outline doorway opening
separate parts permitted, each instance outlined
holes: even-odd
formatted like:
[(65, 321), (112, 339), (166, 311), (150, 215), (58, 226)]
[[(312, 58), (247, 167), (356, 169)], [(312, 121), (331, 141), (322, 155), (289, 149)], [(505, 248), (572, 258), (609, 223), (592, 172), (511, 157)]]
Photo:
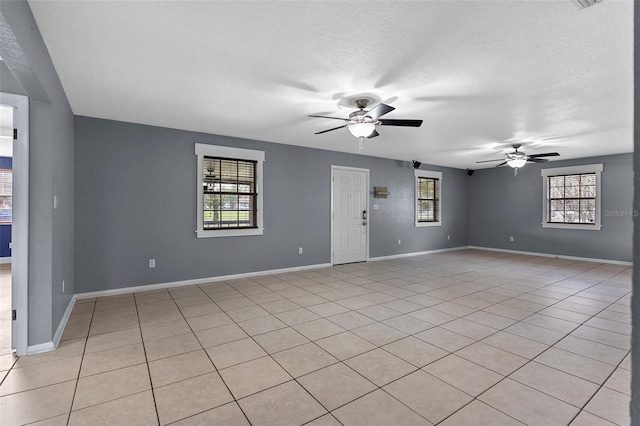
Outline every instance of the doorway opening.
[(13, 138), (13, 106), (0, 105), (0, 356), (12, 352), (11, 327), (12, 329), (11, 270), (12, 199), (13, 197), (12, 184)]
[[(8, 298), (10, 305), (8, 311), (10, 332), (9, 330), (10, 342), (9, 351), (15, 350), (18, 356), (26, 355), (28, 350), (28, 239), (29, 195), (29, 100), (26, 96), (4, 93), (0, 92), (0, 105), (9, 108), (2, 111), (0, 135), (8, 134), (11, 147), (11, 170), (10, 199), (5, 185), (5, 193), (0, 204), (2, 208), (0, 214), (4, 217), (8, 216), (7, 208), (10, 204), (10, 215), (11, 213), (10, 232), (10, 269), (0, 263), (2, 275), (2, 293), (0, 304)], [(2, 317), (1, 326), (5, 326), (5, 303), (2, 307)], [(9, 245), (9, 241), (3, 235), (0, 246)], [(12, 118), (8, 119), (8, 111), (12, 112)], [(3, 146), (8, 140), (3, 137)], [(5, 290), (7, 283), (9, 291)], [(5, 350), (3, 343), (1, 350)]]

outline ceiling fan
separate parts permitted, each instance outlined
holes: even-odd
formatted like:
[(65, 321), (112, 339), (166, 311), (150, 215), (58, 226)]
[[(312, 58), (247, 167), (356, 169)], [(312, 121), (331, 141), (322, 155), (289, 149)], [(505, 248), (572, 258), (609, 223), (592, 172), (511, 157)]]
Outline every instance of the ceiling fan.
[(376, 125), (389, 126), (420, 127), (423, 120), (399, 119), (381, 119), (381, 117), (395, 109), (394, 107), (381, 103), (377, 105), (369, 110), (365, 110), (371, 101), (367, 98), (354, 100), (355, 106), (360, 109), (351, 113), (348, 118), (343, 118), (315, 115), (309, 115), (309, 117), (325, 118), (346, 121), (347, 123), (343, 125), (318, 132), (314, 134), (321, 134), (346, 127), (353, 136), (360, 139), (361, 145), (364, 138), (372, 139), (380, 134), (376, 131)]
[(506, 159), (501, 159), (478, 161), (475, 163), (484, 163), (498, 161), (504, 161), (496, 166), (497, 167), (508, 165), (515, 169), (522, 167), (528, 162), (541, 163), (549, 161), (548, 159), (541, 157), (546, 157), (559, 156), (560, 154), (556, 152), (528, 155), (523, 152), (518, 150), (521, 146), (521, 144), (513, 144), (512, 146), (515, 150), (514, 152), (506, 153)]

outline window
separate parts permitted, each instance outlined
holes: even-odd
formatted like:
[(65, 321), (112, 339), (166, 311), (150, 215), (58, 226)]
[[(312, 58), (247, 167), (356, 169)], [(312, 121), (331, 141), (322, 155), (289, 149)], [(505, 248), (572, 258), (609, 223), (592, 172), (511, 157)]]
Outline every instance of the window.
[(0, 223), (12, 223), (12, 169), (0, 169)]
[(198, 238), (252, 235), (259, 235), (263, 234), (262, 223), (262, 167), (264, 160), (264, 152), (228, 147), (200, 144), (196, 144), (195, 149), (198, 160), (197, 228), (196, 232)]
[(415, 227), (430, 226), (441, 226), (441, 207), (442, 173), (419, 170), (414, 170), (415, 180)]
[(543, 179), (544, 194), (543, 217), (543, 227), (554, 228), (600, 230), (600, 176), (603, 169), (602, 164), (571, 167), (544, 169), (541, 172)]

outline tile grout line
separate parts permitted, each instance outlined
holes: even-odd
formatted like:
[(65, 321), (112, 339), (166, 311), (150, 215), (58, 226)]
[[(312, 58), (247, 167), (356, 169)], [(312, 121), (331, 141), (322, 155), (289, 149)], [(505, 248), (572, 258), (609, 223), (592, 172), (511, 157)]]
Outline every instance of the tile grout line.
[[(215, 364), (211, 357), (198, 338), (181, 309), (176, 305), (191, 332), (198, 342), (202, 350), (209, 360), (215, 371), (227, 390), (233, 401), (216, 407), (211, 408), (202, 412), (196, 413), (185, 418), (192, 417), (217, 408), (223, 405), (226, 405), (233, 402), (242, 413), (244, 417), (250, 425), (252, 424), (247, 415), (239, 404), (237, 399), (220, 373), (220, 371)], [(199, 289), (204, 295), (208, 299), (223, 312), (225, 311), (198, 285), (194, 286)], [(175, 299), (168, 288), (167, 290), (171, 298), (175, 302)], [(235, 322), (232, 318), (228, 317), (233, 321)], [(183, 380), (189, 380), (190, 378)], [(203, 374), (198, 376), (205, 375)]]
[[(366, 396), (378, 390), (380, 390), (395, 400), (420, 417), (425, 418), (424, 417), (408, 406), (402, 401), (399, 400), (392, 395), (390, 395), (387, 391), (383, 389), (383, 386), (387, 386), (389, 384), (399, 380), (405, 377), (418, 371), (422, 371), (422, 368), (416, 367), (410, 363), (415, 369), (408, 373), (391, 381), (382, 386), (380, 386), (373, 382), (369, 379), (367, 377), (363, 376), (349, 365), (345, 361), (379, 349), (381, 349), (386, 352), (393, 356), (397, 357), (396, 355), (391, 353), (386, 350), (381, 346), (376, 345), (374, 348), (345, 359), (343, 360), (338, 360), (338, 362), (330, 365), (343, 364), (347, 368), (351, 369), (356, 374), (360, 377), (362, 377), (366, 380), (374, 385), (376, 388), (352, 400), (346, 402), (330, 411), (312, 395), (309, 392), (306, 388), (299, 383), (294, 376), (294, 380), (308, 393), (326, 410), (335, 418), (333, 412), (339, 409), (344, 406), (345, 406)], [(356, 335), (351, 331), (360, 328), (368, 326), (366, 325), (361, 327), (357, 327), (353, 329), (347, 329), (342, 333), (347, 332)], [(396, 341), (402, 340), (403, 338), (410, 337), (414, 337), (413, 335), (409, 334), (403, 337), (386, 344), (390, 344)], [(327, 366), (308, 373), (300, 377), (304, 377), (306, 375), (312, 374), (325, 368), (329, 368)], [(329, 321), (335, 324), (341, 328), (340, 324), (336, 324), (335, 322), (331, 321), (329, 317), (321, 317), (321, 318)], [(374, 320), (376, 319), (370, 318), (375, 322), (369, 325), (379, 323), (385, 325), (382, 321)], [(315, 340), (310, 342), (318, 346), (322, 350), (326, 352), (326, 350), (318, 345)], [(345, 308), (350, 310), (344, 313), (351, 312), (356, 312), (358, 311), (345, 307)], [(399, 316), (407, 315), (408, 313), (399, 312)], [(271, 354), (269, 354), (275, 362), (282, 367), (277, 361), (277, 360), (273, 358)], [(340, 305), (339, 301), (340, 299), (331, 302), (339, 304)], [(404, 300), (404, 298), (396, 298), (396, 300)], [(450, 301), (444, 301), (441, 303), (446, 303)], [(453, 354), (445, 350), (449, 354), (447, 355)], [(289, 328), (293, 328), (293, 326), (289, 326)], [(375, 345), (375, 343), (371, 342), (370, 343)], [(405, 333), (401, 330), (397, 330), (399, 331)], [(377, 291), (371, 291), (374, 293)], [(357, 297), (356, 295), (351, 297)], [(438, 326), (433, 325), (437, 328)], [(341, 332), (337, 334), (342, 334)], [(255, 393), (262, 392), (260, 391)], [(428, 421), (428, 419), (424, 419), (426, 420)], [(286, 298), (289, 300), (291, 299)], [(360, 336), (355, 335), (358, 337)], [(435, 362), (436, 360), (432, 361)], [(353, 284), (356, 285), (358, 284)], [(362, 285), (357, 285), (360, 286)], [(419, 294), (421, 293), (416, 293)], [(496, 302), (499, 303), (501, 302)], [(374, 306), (376, 305), (371, 305)], [(341, 314), (336, 314), (339, 315)], [(310, 322), (312, 321), (307, 321)], [(416, 334), (418, 333), (413, 333)], [(288, 348), (291, 349), (293, 348)], [(284, 349), (287, 350), (289, 349)], [(401, 359), (403, 358), (398, 358)]]
[[(494, 409), (511, 418), (514, 418), (514, 420), (518, 421), (520, 420), (516, 419), (508, 414), (497, 408), (480, 400), (479, 398), (480, 396), (496, 386), (503, 381), (508, 378), (514, 373), (534, 361), (537, 357), (551, 348), (556, 344), (578, 328), (582, 325), (589, 320), (586, 320), (573, 329), (571, 332), (565, 334), (565, 336), (552, 345), (549, 345), (549, 347), (543, 351), (534, 358), (531, 359), (520, 367), (517, 368), (517, 369), (505, 376), (497, 382), (491, 386), (481, 393), (476, 396), (474, 396), (470, 395), (474, 398), (473, 399), (463, 406), (461, 407), (457, 410), (453, 412), (448, 416), (444, 419), (441, 421), (445, 421), (448, 418), (452, 416), (474, 401), (478, 401), (481, 403), (485, 404)], [(608, 379), (608, 378), (607, 378), (599, 387), (589, 399), (582, 407), (576, 407), (571, 404), (568, 404), (576, 408), (579, 410), (577, 414), (572, 418), (571, 422), (581, 413), (588, 403), (600, 390), (604, 385)], [(559, 401), (564, 403), (564, 401), (560, 400), (559, 399), (547, 394), (546, 393), (531, 387), (527, 385), (516, 380), (514, 380), (518, 383), (529, 388), (542, 393), (546, 395)], [(571, 297), (585, 290), (585, 288), (577, 293), (575, 293), (566, 297), (562, 299), (555, 303), (557, 303), (563, 301), (569, 297)], [(516, 323), (520, 322), (529, 317), (539, 312), (538, 310), (530, 315), (522, 319), (517, 321)], [(609, 377), (610, 377), (624, 360), (624, 358), (622, 359), (618, 365), (608, 377)], [(608, 305), (597, 313), (599, 313), (603, 311), (616, 302), (612, 302)], [(596, 286), (607, 280), (605, 280), (594, 284), (594, 285), (587, 287), (586, 289)], [(569, 374), (575, 377), (578, 377), (566, 372), (565, 372), (561, 370), (556, 370), (562, 372), (566, 374)], [(488, 368), (483, 366), (482, 366), (472, 361), (469, 361), (484, 368)], [(588, 319), (590, 319), (596, 316), (598, 314), (594, 314)], [(625, 297), (626, 297), (626, 295), (621, 297), (617, 300), (620, 300)], [(467, 393), (460, 389), (456, 388), (457, 389), (465, 393)], [(546, 285), (542, 287), (539, 288), (543, 288), (547, 286)], [(531, 292), (526, 292), (528, 293), (524, 293), (522, 294), (527, 294)], [(553, 283), (551, 284), (547, 284), (550, 285), (555, 284)], [(471, 345), (472, 344), (465, 346), (466, 347)], [(555, 283), (560, 282), (559, 280)], [(506, 328), (510, 327), (509, 325), (508, 327), (504, 327)], [(536, 291), (537, 289), (536, 290), (532, 290), (532, 291)], [(501, 375), (503, 374), (497, 373)], [(518, 297), (520, 296), (515, 296)], [(451, 299), (454, 300), (456, 299)], [(508, 300), (510, 299), (505, 299)], [(502, 302), (497, 302), (500, 303)], [(552, 306), (554, 305), (549, 305)], [(542, 308), (545, 309), (547, 308)], [(465, 347), (461, 348), (462, 349)], [(518, 354), (513, 354), (516, 355)], [(510, 379), (513, 380), (515, 379)]]
[[(534, 357), (527, 362), (512, 372), (505, 376), (500, 380), (477, 396), (475, 397), (474, 398), (472, 394), (473, 399), (469, 402), (461, 407), (457, 410), (450, 414), (447, 418), (453, 415), (460, 410), (474, 401), (477, 400), (483, 403), (485, 403), (476, 398), (478, 397), (503, 381), (514, 373), (522, 368), (527, 365), (535, 359)], [(552, 306), (558, 303), (563, 301), (568, 298), (573, 296), (587, 289), (591, 288), (600, 284), (607, 280), (604, 280), (585, 288), (578, 292), (571, 295), (566, 295), (568, 296), (558, 301), (553, 304), (534, 312), (528, 316), (523, 318), (522, 319), (517, 321), (516, 323), (523, 321), (524, 319), (529, 317), (537, 313), (541, 310), (545, 309), (550, 306)], [(509, 327), (511, 326), (507, 326), (502, 329), (498, 330), (490, 335), (485, 337), (485, 338), (475, 341), (475, 342), (458, 349), (458, 350), (450, 353), (449, 355), (454, 354), (465, 347), (467, 347), (479, 342)], [(554, 343), (554, 345), (549, 345), (548, 348), (541, 352), (540, 354), (536, 355), (536, 357), (545, 352), (556, 344), (567, 336), (573, 331), (582, 325), (588, 320), (587, 320), (582, 323), (578, 325), (570, 332), (565, 334), (563, 338), (558, 340), (558, 342)], [(509, 300), (514, 299), (523, 295), (524, 294), (528, 294), (534, 291), (536, 291), (549, 285), (551, 285), (562, 281), (564, 280), (560, 280), (550, 284), (547, 284), (543, 286), (533, 290), (521, 294), (517, 296), (515, 296), (505, 300)], [(615, 303), (616, 302), (612, 302), (604, 308), (601, 309), (598, 313), (602, 312), (603, 311), (608, 307)], [(477, 293), (481, 291), (485, 291), (486, 289), (485, 290), (481, 290), (477, 292), (471, 293), (467, 295), (461, 296), (459, 297), (464, 297)], [(503, 301), (499, 302), (497, 302), (492, 305), (486, 306), (489, 307), (504, 302), (504, 299)], [(450, 299), (449, 301), (445, 301), (448, 302), (454, 303), (456, 302), (452, 302), (458, 298), (453, 298), (455, 299)], [(543, 392), (542, 393), (557, 400), (558, 399), (554, 397)], [(446, 383), (461, 391), (466, 394), (467, 393), (463, 391), (448, 383)], [(594, 394), (594, 396), (604, 384), (604, 382)], [(502, 287), (501, 286), (505, 284), (500, 284), (502, 285), (491, 287), (490, 288)], [(589, 319), (589, 320), (594, 317), (598, 314), (593, 314)], [(484, 368), (488, 368), (487, 367), (481, 366), (472, 361), (469, 361)], [(486, 307), (484, 308), (475, 312), (482, 311), (487, 308)], [(452, 320), (444, 323), (443, 324), (445, 324), (449, 322), (455, 321), (456, 320)], [(494, 407), (491, 407), (501, 412), (503, 412)], [(439, 328), (442, 324), (439, 325), (434, 326)], [(621, 299), (626, 296), (623, 296), (618, 299), (619, 300)], [(580, 408), (578, 414), (583, 410), (581, 409)], [(436, 363), (437, 360), (432, 361)], [(513, 354), (519, 356), (521, 355), (515, 354)], [(537, 391), (537, 389), (531, 388), (532, 389), (536, 390)], [(509, 415), (505, 413), (504, 413), (502, 414)], [(559, 401), (564, 402), (564, 401), (559, 400)], [(443, 422), (446, 418), (442, 420)], [(458, 317), (461, 318), (465, 318), (463, 317)], [(498, 373), (499, 374), (502, 376), (502, 374)], [(423, 293), (421, 294), (425, 294), (427, 293)], [(528, 339), (526, 340), (530, 340), (532, 339)], [(498, 348), (496, 349), (500, 349), (502, 348)], [(524, 385), (528, 387), (530, 386)], [(431, 305), (434, 306), (436, 305)], [(467, 314), (470, 315), (472, 314)], [(518, 336), (521, 337), (523, 336)], [(510, 351), (505, 351), (508, 352)], [(462, 358), (465, 359), (467, 358)], [(568, 374), (570, 373), (565, 373)], [(401, 379), (396, 379), (399, 380)]]
[(97, 305), (97, 299), (93, 304), (93, 309), (91, 313), (91, 319), (85, 340), (81, 357), (80, 364), (72, 398), (71, 403), (67, 417), (66, 425), (69, 426), (71, 415), (73, 411), (73, 408), (79, 383), (85, 356), (90, 334), (91, 328), (92, 327)]
[[(408, 406), (402, 401), (399, 400), (394, 396), (388, 393), (383, 387), (400, 380), (405, 377), (418, 371), (425, 371), (421, 369), (425, 367), (417, 367), (416, 369), (402, 376), (397, 378), (386, 384), (382, 386), (379, 386), (372, 382), (377, 388), (357, 398), (342, 405), (341, 407), (346, 405), (364, 397), (378, 390), (380, 390), (404, 406), (417, 415), (422, 418), (424, 418), (424, 417)], [(386, 352), (392, 355), (397, 357), (397, 355), (391, 353), (382, 347), (387, 345), (382, 345), (384, 346), (379, 346), (375, 348), (353, 356), (347, 359), (341, 361), (341, 363), (345, 364), (347, 367), (352, 369), (353, 370), (349, 365), (345, 363), (346, 360), (354, 358), (361, 355), (365, 353), (371, 352), (377, 349), (381, 349)], [(419, 332), (415, 332), (417, 333), (409, 334), (407, 332), (407, 336), (388, 343), (389, 344), (403, 339), (404, 338), (408, 337), (412, 337), (416, 338), (415, 334), (421, 333)], [(437, 360), (453, 354), (453, 352), (449, 352), (448, 350), (444, 350), (448, 354), (431, 362), (426, 364), (425, 366), (437, 361)], [(409, 315), (411, 311), (410, 312), (404, 313), (400, 312), (398, 316), (391, 318), (395, 318), (399, 316)], [(448, 303), (456, 299), (452, 299), (450, 300), (446, 300), (438, 304)], [(376, 323), (381, 323), (386, 326), (382, 321), (376, 320), (372, 318), (375, 322)], [(438, 324), (440, 325), (436, 325), (435, 326), (430, 328), (436, 328), (443, 324)], [(396, 300), (403, 300), (406, 298), (396, 298)], [(436, 305), (431, 305), (427, 307), (423, 307), (422, 309), (431, 307)], [(399, 331), (404, 332), (404, 331), (398, 329), (392, 326), (390, 327), (394, 328)], [(455, 410), (451, 415), (452, 415), (459, 410)], [(355, 374), (359, 374), (358, 372), (354, 370)], [(350, 332), (355, 329), (351, 329), (353, 330), (348, 330), (346, 331)], [(332, 411), (334, 411), (340, 408), (340, 407), (337, 407), (337, 408)], [(419, 294), (426, 294), (426, 292), (424, 293), (416, 293)], [(355, 309), (350, 311), (355, 312)], [(339, 304), (338, 300), (335, 302)], [(494, 304), (500, 303), (502, 302), (497, 302)], [(463, 317), (459, 317), (455, 319), (458, 319)], [(452, 320), (448, 322), (455, 321), (456, 320)], [(430, 373), (424, 372), (428, 375)], [(440, 379), (436, 377), (437, 380), (441, 380)], [(363, 376), (366, 379), (370, 381), (370, 380)], [(329, 320), (331, 320), (328, 318), (324, 318)], [(451, 386), (451, 385), (447, 383), (447, 385)], [(461, 296), (464, 297), (469, 295), (464, 295), (466, 296)], [(422, 341), (423, 340), (418, 338), (418, 339)], [(497, 332), (501, 330), (497, 330), (496, 332)], [(430, 420), (426, 419), (424, 419), (428, 421)], [(492, 306), (494, 305), (490, 305), (488, 306)], [(363, 326), (363, 327), (367, 327), (365, 326), (367, 325)], [(358, 328), (362, 328), (362, 327), (358, 327)], [(410, 297), (412, 296), (407, 296)], [(427, 343), (429, 342), (424, 342)], [(465, 406), (467, 405), (466, 403)]]
[[(526, 384), (520, 382), (514, 379), (511, 379), (524, 386), (533, 390), (541, 393), (554, 399), (569, 405), (578, 409), (578, 410), (577, 414), (573, 417), (571, 421), (575, 420), (575, 419), (584, 409), (588, 403), (600, 390), (604, 385), (604, 384), (613, 373), (624, 360), (624, 358), (623, 358), (614, 369), (612, 373), (605, 380), (598, 388), (585, 404), (581, 407), (578, 407), (572, 404), (566, 403), (566, 402), (559, 399), (540, 390), (534, 388)], [(478, 400), (480, 402), (490, 406), (491, 407), (497, 410), (506, 415), (508, 415), (508, 414), (495, 407), (480, 400), (479, 397), (493, 388), (503, 381), (508, 378), (516, 372), (523, 368), (532, 362), (535, 362), (535, 358), (536, 358), (553, 347), (554, 347), (555, 343), (554, 345), (551, 345), (546, 349), (539, 354), (534, 358), (531, 359), (527, 362), (512, 372), (505, 376), (500, 380), (493, 385), (486, 389), (486, 390), (479, 394), (471, 401), (467, 404), (465, 404), (465, 406), (469, 404), (474, 400)], [(555, 370), (563, 372), (563, 373), (571, 375), (571, 376), (581, 378), (570, 373), (565, 372), (561, 370), (558, 370), (553, 367), (549, 367), (554, 369)], [(563, 338), (559, 340), (556, 344), (563, 339), (565, 338), (563, 336)], [(571, 331), (573, 331), (578, 328), (581, 324), (573, 330)], [(622, 296), (619, 300), (627, 296)], [(600, 312), (601, 312), (607, 308), (603, 308)], [(565, 337), (569, 335), (571, 333), (567, 333)], [(451, 415), (455, 414), (455, 412), (451, 414)], [(615, 303), (616, 302), (612, 302), (611, 304)], [(588, 381), (592, 384), (593, 382)], [(465, 407), (461, 407), (460, 409), (464, 408)], [(599, 283), (598, 284), (594, 284), (594, 285), (598, 285)], [(581, 354), (577, 354), (575, 355), (579, 355)], [(456, 412), (459, 411), (458, 409)], [(480, 364), (475, 364), (478, 365)]]
[[(602, 383), (590, 398), (580, 407), (580, 411), (574, 417), (571, 421), (575, 420), (576, 417), (585, 410), (586, 407), (600, 391), (604, 388), (606, 383), (617, 370), (631, 352), (631, 348), (627, 353), (615, 367), (609, 375), (605, 379)], [(616, 302), (612, 302), (608, 307), (625, 297), (626, 295), (619, 298)], [(603, 308), (599, 313), (605, 310), (607, 308)], [(600, 416), (596, 415), (596, 416), (601, 418)], [(589, 412), (588, 412), (590, 414), (594, 414)], [(596, 316), (594, 315), (592, 318)]]
[[(259, 393), (276, 387), (289, 382), (293, 381), (299, 385), (307, 394), (323, 408), (328, 412), (326, 413), (325, 413), (318, 417), (318, 418), (331, 413), (323, 404), (319, 401), (303, 386), (299, 383), (296, 377), (295, 377), (284, 368), (273, 356), (274, 355), (270, 353), (263, 347), (254, 338), (254, 336), (248, 334), (237, 321), (230, 317), (234, 324), (241, 328), (254, 343), (264, 350), (267, 355), (263, 356), (265, 357), (269, 356), (268, 357), (272, 360), (289, 375), (292, 379), (282, 383), (272, 386), (269, 387), (245, 396), (239, 399), (243, 399)], [(227, 387), (230, 393), (245, 416), (246, 420), (251, 424), (250, 419), (249, 421), (248, 417), (238, 402), (226, 383), (225, 381), (225, 384)], [(298, 347), (303, 345), (308, 343), (299, 345), (289, 348), (281, 350), (283, 351), (274, 352), (274, 354)], [(285, 323), (288, 326), (282, 329), (289, 328), (302, 335), (302, 334), (300, 333), (291, 326)], [(305, 336), (303, 335), (310, 342), (307, 342), (315, 344), (315, 343), (316, 342), (312, 341)], [(212, 363), (216, 369), (218, 371), (212, 359), (211, 361)], [(260, 334), (266, 334), (272, 332), (270, 331)], [(284, 301), (285, 300), (289, 300), (290, 302), (290, 299), (285, 297)], [(272, 314), (269, 312), (270, 315), (275, 317), (275, 314)], [(233, 365), (239, 365), (244, 364), (242, 363), (241, 363)], [(224, 383), (224, 380), (220, 374), (220, 376)], [(257, 284), (262, 286), (263, 285), (259, 283), (255, 283)], [(245, 361), (244, 363), (250, 362), (252, 361)], [(313, 371), (318, 371), (323, 368)], [(221, 308), (223, 312), (227, 313)], [(233, 366), (230, 366), (226, 368), (230, 368)], [(320, 349), (324, 350), (324, 349), (320, 347)], [(312, 421), (316, 419), (313, 419), (309, 421)], [(338, 363), (334, 363), (333, 365), (337, 364)], [(312, 372), (311, 372), (307, 374), (311, 374)], [(274, 331), (278, 331), (276, 330), (271, 330)], [(335, 419), (335, 416), (331, 416), (334, 417)], [(338, 362), (340, 362), (339, 359)], [(243, 296), (246, 297), (248, 296)], [(264, 357), (259, 357), (262, 358)], [(255, 358), (258, 359), (260, 358)]]
[[(367, 378), (363, 376), (347, 364), (344, 361), (355, 357), (372, 351), (379, 348), (376, 347), (370, 350), (363, 353), (358, 354), (344, 360), (341, 360), (336, 358), (338, 361), (328, 366), (322, 367), (316, 370), (306, 373), (299, 377), (303, 377), (307, 375), (312, 374), (325, 368), (339, 364), (343, 364), (345, 367), (350, 369), (355, 372), (358, 376), (362, 377), (369, 382), (373, 384), (376, 388), (369, 392), (359, 397), (349, 401), (342, 405), (333, 409), (334, 410), (327, 410), (329, 409), (325, 406), (301, 384), (299, 383), (297, 378), (291, 375), (273, 356), (273, 354), (276, 354), (291, 349), (302, 346), (306, 344), (311, 343), (313, 344), (320, 349), (325, 352), (328, 353), (325, 349), (320, 346), (314, 341), (307, 338), (308, 342), (285, 349), (281, 350), (282, 351), (275, 352), (272, 354), (266, 351), (267, 350), (261, 346), (254, 338), (254, 336), (248, 335), (248, 338), (250, 338), (267, 353), (267, 355), (263, 357), (268, 357), (270, 358), (288, 374), (292, 377), (292, 380), (289, 380), (283, 383), (278, 384), (261, 390), (253, 393), (242, 398), (240, 399), (243, 399), (259, 393), (276, 387), (281, 385), (285, 383), (288, 383), (292, 381), (296, 382), (302, 389), (304, 389), (307, 394), (317, 402), (323, 408), (328, 412), (318, 417), (321, 417), (327, 414), (330, 414), (334, 419), (335, 417), (332, 413), (343, 406), (348, 404), (369, 394), (376, 391), (377, 390), (382, 388), (380, 387)], [(301, 323), (302, 324), (320, 319), (323, 319), (328, 320), (328, 318), (324, 317), (308, 321)], [(293, 326), (286, 324), (288, 325), (284, 328), (289, 328), (293, 330), (298, 333), (300, 333), (298, 331), (293, 328)], [(241, 328), (243, 328), (232, 318), (231, 318), (234, 323)], [(346, 330), (343, 332), (350, 332), (350, 330)], [(290, 301), (290, 299), (286, 297), (285, 298), (285, 299)], [(266, 334), (270, 332), (269, 330), (269, 332), (261, 333), (262, 334)], [(235, 365), (240, 365), (244, 363), (242, 363), (239, 363)], [(271, 314), (269, 315), (275, 316), (275, 314)], [(260, 286), (262, 284), (256, 283)], [(248, 362), (252, 362), (250, 361), (246, 361), (245, 363)], [(355, 312), (352, 309), (351, 312)], [(343, 334), (341, 333), (338, 333), (335, 335), (339, 334)], [(333, 355), (329, 353), (329, 355), (333, 356)], [(223, 308), (223, 312), (227, 313), (225, 312)], [(312, 421), (316, 419), (312, 419), (311, 421)], [(305, 309), (307, 308), (301, 307)], [(412, 373), (415, 372), (414, 370)], [(331, 336), (326, 336), (329, 337)], [(235, 396), (234, 399), (235, 401)], [(244, 414), (244, 409), (243, 412)], [(245, 416), (246, 418), (246, 413)]]
[(136, 314), (140, 336), (141, 341), (145, 359), (145, 364), (147, 368), (147, 373), (149, 377), (149, 383), (155, 411), (157, 424), (159, 425), (161, 424), (160, 420), (159, 415), (155, 393), (153, 383), (153, 378), (152, 378), (149, 364), (149, 360), (147, 354), (145, 342), (142, 333), (142, 327), (140, 319), (140, 314), (138, 308), (138, 302), (136, 298), (135, 293), (132, 293), (132, 296), (136, 310)]

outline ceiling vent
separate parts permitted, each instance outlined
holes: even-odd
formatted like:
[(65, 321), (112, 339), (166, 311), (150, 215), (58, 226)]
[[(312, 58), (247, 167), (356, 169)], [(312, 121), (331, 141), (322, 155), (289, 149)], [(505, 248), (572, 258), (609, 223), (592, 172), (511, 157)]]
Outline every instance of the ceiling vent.
[(580, 9), (584, 9), (586, 8), (594, 5), (601, 2), (603, 0), (573, 0), (573, 1), (579, 8)]

